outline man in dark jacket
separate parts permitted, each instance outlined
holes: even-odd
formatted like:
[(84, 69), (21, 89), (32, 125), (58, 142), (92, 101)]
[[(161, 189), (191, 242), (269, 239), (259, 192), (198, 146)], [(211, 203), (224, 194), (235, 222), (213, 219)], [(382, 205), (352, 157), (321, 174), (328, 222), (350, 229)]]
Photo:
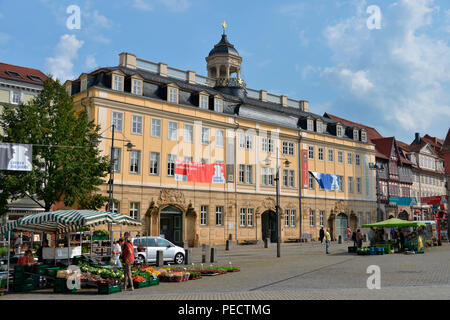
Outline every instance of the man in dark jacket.
[(320, 229), (319, 235), (319, 239), (323, 245), (323, 240), (325, 235), (323, 227)]

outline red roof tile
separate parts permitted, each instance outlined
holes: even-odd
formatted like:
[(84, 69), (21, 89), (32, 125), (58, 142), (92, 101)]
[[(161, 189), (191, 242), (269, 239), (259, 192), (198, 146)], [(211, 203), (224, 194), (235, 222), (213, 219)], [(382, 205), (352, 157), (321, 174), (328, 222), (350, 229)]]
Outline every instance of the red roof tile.
[(450, 151), (450, 128), (449, 128), (446, 138), (443, 144), (441, 149), (441, 153), (449, 153)]
[[(0, 77), (18, 81), (23, 81), (29, 83), (37, 84), (39, 85), (43, 85), (43, 82), (37, 81), (32, 80), (29, 76), (35, 76), (41, 78), (44, 82), (47, 78), (47, 76), (39, 70), (35, 69), (18, 66), (8, 64), (0, 62)], [(16, 77), (11, 75), (6, 72), (10, 71), (20, 74), (21, 78)]]

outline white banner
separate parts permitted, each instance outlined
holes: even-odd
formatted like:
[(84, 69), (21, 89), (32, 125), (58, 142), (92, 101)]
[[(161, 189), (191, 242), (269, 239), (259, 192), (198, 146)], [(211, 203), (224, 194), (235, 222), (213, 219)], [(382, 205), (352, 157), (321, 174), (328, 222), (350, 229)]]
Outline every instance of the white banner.
[(31, 165), (32, 157), (32, 145), (24, 144), (20, 144), (0, 143), (0, 170), (21, 171), (32, 171), (32, 163)]

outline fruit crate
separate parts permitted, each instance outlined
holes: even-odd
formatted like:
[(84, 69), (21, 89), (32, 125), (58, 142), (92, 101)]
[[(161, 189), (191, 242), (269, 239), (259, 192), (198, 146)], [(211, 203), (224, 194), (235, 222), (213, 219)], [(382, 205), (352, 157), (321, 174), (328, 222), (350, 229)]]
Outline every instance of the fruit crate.
[(136, 288), (142, 288), (149, 287), (150, 285), (150, 281), (148, 280), (144, 281), (137, 282), (135, 280), (133, 283), (133, 287)]
[(98, 287), (98, 294), (105, 294), (107, 295), (120, 292), (122, 291), (122, 286), (120, 285), (110, 286), (107, 284), (99, 284)]
[(56, 278), (54, 282), (54, 293), (74, 293), (78, 290), (76, 288), (72, 289), (69, 289), (67, 286), (67, 279), (61, 278)]
[(62, 269), (58, 267), (50, 267), (52, 268), (47, 268), (46, 271), (46, 275), (48, 275), (50, 277), (56, 278), (57, 272)]

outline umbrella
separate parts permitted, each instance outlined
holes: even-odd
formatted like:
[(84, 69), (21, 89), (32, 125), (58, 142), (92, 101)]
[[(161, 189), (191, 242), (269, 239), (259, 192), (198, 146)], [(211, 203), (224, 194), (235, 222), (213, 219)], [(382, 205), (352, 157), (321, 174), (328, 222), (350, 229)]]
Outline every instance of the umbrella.
[(101, 224), (110, 223), (140, 226), (142, 223), (127, 216), (117, 213), (89, 210), (57, 210), (59, 211), (48, 212), (44, 212), (28, 216), (12, 222), (0, 227), (0, 234), (16, 229), (34, 232), (60, 233), (75, 230), (81, 227), (91, 227)]
[(395, 218), (392, 218), (387, 220), (371, 224), (366, 224), (362, 225), (362, 228), (368, 228), (372, 227), (377, 228), (384, 228), (403, 227), (411, 227), (426, 226), (426, 224), (422, 222), (412, 221), (408, 221)]

